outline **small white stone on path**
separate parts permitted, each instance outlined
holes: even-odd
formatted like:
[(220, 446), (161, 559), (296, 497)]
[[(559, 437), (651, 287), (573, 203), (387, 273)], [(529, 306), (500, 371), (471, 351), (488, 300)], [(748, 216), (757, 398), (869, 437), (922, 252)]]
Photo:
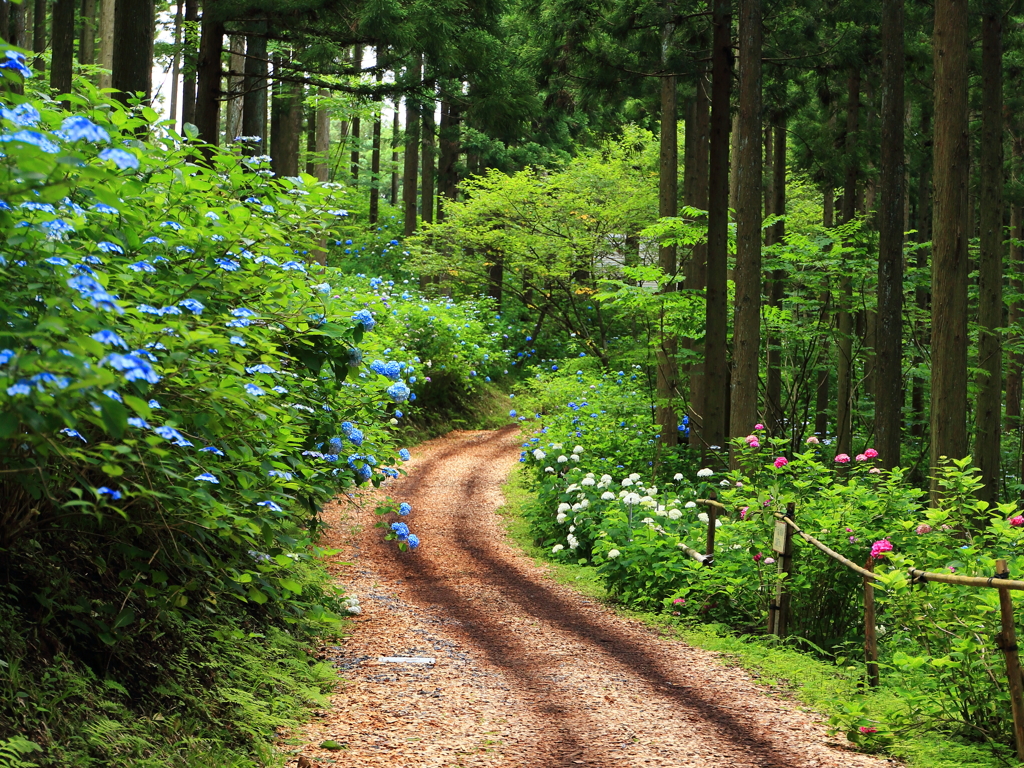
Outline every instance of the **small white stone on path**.
[(434, 664), (437, 660), (432, 657), (405, 657), (394, 656), (390, 657), (378, 657), (378, 663), (415, 664)]

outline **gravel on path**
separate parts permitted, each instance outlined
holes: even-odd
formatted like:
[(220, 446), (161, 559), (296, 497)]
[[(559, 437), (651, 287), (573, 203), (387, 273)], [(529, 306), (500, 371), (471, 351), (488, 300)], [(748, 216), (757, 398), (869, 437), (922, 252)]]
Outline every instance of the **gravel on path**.
[[(344, 499), (328, 507), (326, 545), (342, 551), (328, 566), (348, 592), (359, 597), (363, 611), (343, 645), (323, 649), (343, 679), (328, 708), (299, 733), (300, 752), (288, 765), (304, 768), (476, 768), (546, 768), (662, 766), (672, 768), (879, 768), (894, 762), (853, 752), (844, 739), (829, 736), (818, 715), (760, 689), (747, 672), (725, 664), (721, 656), (667, 638), (553, 581), (548, 571), (508, 543), (496, 512), (502, 503), (501, 487), (518, 458), (520, 435), (513, 427), (495, 432), (456, 432), (421, 445), (407, 466), (409, 475), (357, 499), (357, 506)], [(402, 553), (375, 526), (374, 506), (386, 496), (414, 505), (407, 522), (423, 543), (416, 551)], [(380, 657), (433, 657), (433, 664), (379, 662)], [(337, 741), (341, 749), (320, 749), (324, 741)]]

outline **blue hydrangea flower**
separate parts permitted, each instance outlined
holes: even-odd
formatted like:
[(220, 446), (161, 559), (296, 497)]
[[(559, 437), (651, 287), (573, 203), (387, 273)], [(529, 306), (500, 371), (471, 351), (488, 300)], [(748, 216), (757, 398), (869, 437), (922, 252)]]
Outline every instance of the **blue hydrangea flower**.
[(95, 212), (102, 214), (110, 214), (115, 215), (119, 214), (119, 210), (105, 203), (97, 203), (90, 208)]
[(252, 396), (257, 397), (265, 395), (265, 391), (256, 385), (251, 383), (246, 383), (244, 386), (245, 391)]
[(362, 445), (364, 438), (364, 433), (357, 428), (353, 428), (346, 432), (346, 435), (351, 442), (357, 447)]
[(67, 260), (62, 257), (56, 256), (51, 256), (44, 260), (45, 262), (55, 266), (61, 266), (66, 267), (71, 265)]
[(0, 366), (5, 365), (12, 359), (14, 358), (16, 354), (13, 350), (9, 349), (0, 350)]
[(99, 152), (99, 159), (112, 162), (121, 170), (129, 169), (138, 169), (140, 165), (138, 157), (132, 153), (120, 148), (109, 148)]
[(103, 394), (110, 398), (118, 402), (124, 402), (121, 396), (116, 390), (110, 389), (103, 390)]
[(49, 239), (60, 240), (66, 235), (75, 231), (75, 226), (59, 218), (47, 222), (43, 222), (41, 226)]
[(248, 346), (246, 342), (243, 337), (237, 336), (232, 336), (228, 339), (230, 344), (242, 347)]
[(155, 409), (160, 409), (161, 407), (160, 403), (154, 399), (150, 399), (147, 404), (150, 408)]
[(404, 414), (401, 410), (396, 410), (393, 415), (397, 418), (401, 418), (405, 415)]
[(0, 142), (10, 142), (15, 141), (35, 146), (44, 152), (51, 154), (55, 154), (59, 152), (60, 148), (58, 144), (40, 132), (24, 129), (11, 134), (0, 136)]
[(398, 381), (387, 388), (386, 392), (388, 395), (394, 402), (399, 403), (403, 402), (410, 398), (411, 392), (407, 385), (403, 381)]
[(130, 426), (141, 429), (148, 429), (149, 427), (148, 423), (143, 419), (139, 417), (130, 417), (126, 420)]
[(266, 500), (257, 503), (257, 506), (265, 507), (272, 511), (279, 512), (283, 511), (282, 507), (275, 502), (271, 500)]
[(206, 446), (198, 450), (201, 452), (206, 452), (211, 453), (218, 456), (224, 456), (225, 454), (223, 451), (215, 446)]
[(27, 381), (21, 381), (7, 388), (7, 395), (12, 397), (18, 395), (27, 395), (31, 393), (31, 387)]
[(74, 142), (82, 140), (92, 142), (100, 142), (109, 143), (110, 137), (107, 131), (93, 123), (82, 115), (76, 115), (66, 118), (63, 122), (61, 128), (57, 133), (63, 138), (68, 141)]
[(391, 529), (396, 533), (399, 540), (404, 540), (408, 537), (410, 533), (408, 525), (403, 522), (396, 522), (391, 524)]
[(140, 261), (129, 265), (129, 269), (135, 272), (152, 273), (156, 273), (156, 268), (148, 262), (144, 261)]
[(369, 480), (372, 476), (372, 469), (368, 465), (364, 464), (355, 469), (358, 478), (360, 482), (364, 482)]
[(33, 76), (32, 71), (26, 65), (24, 55), (13, 50), (7, 50), (5, 53), (5, 58), (0, 59), (0, 69), (8, 69), (16, 72), (25, 78), (29, 78)]
[(286, 481), (289, 481), (293, 479), (293, 474), (290, 472), (278, 470), (271, 470), (267, 473), (269, 477), (275, 477), (280, 478)]
[(79, 438), (82, 442), (88, 442), (77, 430), (70, 428), (65, 428), (60, 430), (60, 432), (71, 437)]
[(180, 245), (176, 247), (176, 251), (180, 253), (195, 254), (195, 249), (185, 245)]
[(403, 516), (407, 515), (411, 513), (412, 509), (410, 504), (406, 502), (402, 502), (399, 507), (398, 514)]
[(193, 479), (197, 481), (208, 482), (214, 484), (219, 484), (219, 479), (213, 474), (208, 472), (204, 472)]
[(420, 541), (418, 537), (414, 534), (410, 533), (407, 538), (407, 543), (410, 549), (415, 549), (420, 545)]
[(288, 393), (288, 391), (285, 387), (281, 386), (275, 386), (274, 388), (273, 386), (273, 391), (279, 394), (283, 395)]
[(370, 331), (375, 327), (376, 323), (371, 312), (366, 309), (361, 309), (352, 314), (353, 319), (362, 324), (366, 331)]
[(195, 299), (191, 298), (187, 298), (178, 302), (178, 306), (182, 307), (192, 312), (197, 315), (201, 314), (205, 307), (202, 303)]
[(240, 263), (234, 260), (224, 257), (220, 257), (215, 260), (215, 264), (225, 271), (233, 272), (240, 269)]
[(172, 220), (166, 220), (159, 225), (162, 227), (169, 228), (174, 231), (179, 231), (184, 227), (179, 223)]
[(398, 453), (401, 460), (408, 462), (411, 458), (410, 452), (407, 450), (409, 449), (401, 448)]
[(275, 369), (265, 363), (261, 363), (256, 365), (246, 367), (245, 369), (247, 373), (252, 374), (259, 373), (268, 374), (272, 374), (276, 373)]
[(33, 201), (26, 201), (21, 203), (20, 203), (18, 207), (23, 210), (34, 211), (39, 211), (52, 214), (56, 214), (56, 209), (52, 204)]
[(273, 266), (278, 266), (278, 264), (275, 260), (268, 256), (264, 255), (260, 255), (254, 259), (254, 263), (261, 264), (265, 264)]
[(274, 213), (275, 211), (274, 207), (272, 205), (266, 204), (261, 206), (261, 210), (266, 213)]
[(109, 496), (113, 500), (118, 500), (122, 498), (122, 493), (106, 486), (103, 486), (96, 489), (96, 493), (100, 496)]

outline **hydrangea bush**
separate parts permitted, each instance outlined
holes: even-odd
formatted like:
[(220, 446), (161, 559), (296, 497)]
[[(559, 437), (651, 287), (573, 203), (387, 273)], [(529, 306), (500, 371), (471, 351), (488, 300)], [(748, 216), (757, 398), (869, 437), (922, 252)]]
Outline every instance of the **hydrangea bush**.
[(2, 451), (0, 542), (17, 559), (18, 548), (67, 545), (68, 572), (79, 585), (103, 582), (102, 592), (36, 596), (45, 620), (110, 645), (173, 612), (215, 611), (227, 601), (262, 607), (289, 622), (334, 621), (331, 599), (302, 579), (296, 565), (317, 555), (312, 528), (321, 505), (340, 489), (397, 475), (400, 458), (389, 424), (395, 410), (414, 397), (415, 368), (407, 363), (394, 375), (373, 375), (359, 350), (379, 320), (378, 296), (371, 290), (338, 291), (342, 277), (315, 264), (345, 222), (344, 192), (306, 177), (273, 180), (266, 157), (244, 155), (240, 147), (202, 152), (165, 126), (153, 126), (153, 110), (76, 97), (77, 114), (70, 115), (49, 102), (11, 95), (1, 114), (0, 225), (5, 240), (0, 269), (6, 290), (0, 300), (0, 435)]

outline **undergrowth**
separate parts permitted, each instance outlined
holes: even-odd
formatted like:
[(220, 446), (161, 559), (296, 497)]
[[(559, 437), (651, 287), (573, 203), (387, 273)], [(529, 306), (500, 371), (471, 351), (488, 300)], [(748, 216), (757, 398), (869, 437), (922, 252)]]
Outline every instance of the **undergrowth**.
[[(758, 682), (831, 718), (848, 720), (853, 712), (888, 720), (907, 706), (896, 694), (884, 687), (874, 690), (864, 689), (860, 667), (846, 659), (842, 667), (800, 651), (798, 638), (781, 642), (769, 637), (737, 634), (721, 624), (701, 624), (673, 615), (629, 610), (618, 603), (609, 595), (594, 566), (552, 561), (549, 548), (539, 545), (530, 533), (530, 507), (539, 503), (527, 472), (517, 465), (503, 488), (505, 503), (499, 511), (509, 537), (525, 553), (548, 566), (554, 581), (574, 588), (587, 598), (602, 601), (623, 615), (638, 619), (665, 635), (723, 655), (723, 663), (738, 665), (751, 673)], [(919, 732), (900, 736), (888, 745), (886, 753), (900, 760), (909, 768), (1003, 768), (1014, 763), (1010, 752), (999, 744), (991, 747), (957, 741), (940, 734)]]

